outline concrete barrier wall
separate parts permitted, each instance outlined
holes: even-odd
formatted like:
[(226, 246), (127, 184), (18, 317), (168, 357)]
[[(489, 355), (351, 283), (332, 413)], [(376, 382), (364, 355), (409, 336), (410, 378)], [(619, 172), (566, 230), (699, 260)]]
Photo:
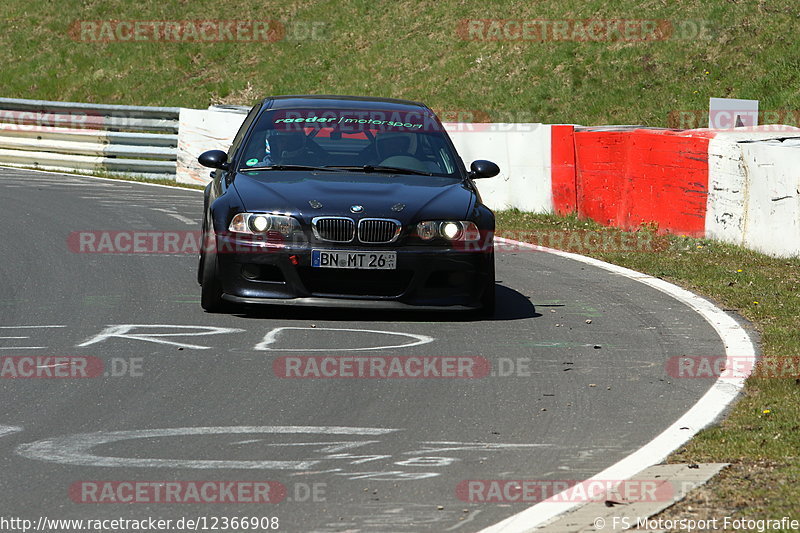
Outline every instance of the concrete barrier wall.
[(620, 211), (622, 207), (622, 184), (626, 171), (629, 132), (583, 131), (576, 131), (574, 135), (575, 150), (576, 212), (580, 217), (589, 218), (605, 225), (617, 225), (620, 221)]
[[(768, 127), (730, 131), (696, 130), (670, 130), (633, 126), (577, 127), (569, 125), (447, 123), (447, 129), (466, 165), (476, 159), (490, 159), (499, 165), (502, 173), (496, 178), (476, 181), (485, 203), (494, 209), (516, 208), (524, 211), (572, 213), (627, 230), (653, 223), (660, 231), (719, 239), (775, 255), (800, 255), (800, 129)], [(230, 112), (181, 109), (178, 148), (178, 182), (206, 183), (210, 173), (195, 162), (198, 155), (208, 149), (227, 149), (245, 115)]]
[(712, 235), (717, 239), (736, 244), (743, 245), (744, 241), (745, 215), (746, 208), (745, 204), (748, 198), (747, 186), (748, 182), (740, 144), (734, 140), (722, 136), (709, 141), (709, 186), (712, 192), (708, 199), (705, 226), (706, 235)]
[(661, 231), (715, 239), (733, 243), (776, 256), (800, 256), (800, 129), (775, 125), (731, 130), (672, 130), (623, 127), (575, 128), (568, 126), (552, 126), (551, 138), (553, 210), (559, 213), (576, 213), (604, 224), (631, 230), (652, 223)]
[(176, 181), (180, 183), (198, 184), (202, 185), (210, 181), (210, 169), (203, 167), (198, 163), (197, 159), (200, 154), (209, 150), (220, 150), (227, 151), (246, 115), (238, 112), (211, 110), (201, 110), (181, 108), (179, 118), (178, 147)]
[(787, 256), (800, 256), (800, 148), (796, 144), (789, 148), (781, 143), (759, 142), (742, 146), (744, 159), (751, 180), (749, 191), (750, 195), (747, 204), (744, 246), (772, 255)]
[[(669, 130), (636, 126), (606, 126), (586, 128), (569, 125), (478, 123), (446, 123), (446, 127), (466, 165), (479, 158), (495, 161), (502, 170), (497, 178), (476, 181), (485, 203), (493, 209), (517, 208), (524, 211), (570, 213), (629, 230), (653, 223), (661, 231), (707, 237), (740, 245), (777, 256), (800, 256), (800, 128), (773, 125), (729, 130)], [(101, 168), (110, 172), (176, 177), (177, 182), (203, 184), (209, 181), (209, 170), (198, 165), (196, 156), (209, 149), (227, 150), (248, 109), (237, 105), (206, 110), (142, 107), (0, 99), (0, 163), (74, 170)]]
[[(554, 194), (554, 198), (565, 203), (554, 205), (557, 212), (577, 212), (579, 216), (626, 229), (635, 229), (644, 224), (653, 224), (662, 230), (685, 234), (701, 235), (704, 231), (707, 190), (707, 138), (677, 135), (672, 130), (634, 128), (613, 130), (588, 128), (578, 128), (573, 132), (574, 154), (575, 206), (568, 205), (570, 198), (566, 165), (562, 166), (562, 175), (552, 179), (563, 194)], [(569, 138), (561, 137), (559, 143), (570, 143)], [(558, 148), (567, 155), (567, 147)]]
[(629, 138), (628, 158), (618, 225), (626, 229), (635, 229), (644, 224), (654, 224), (660, 229), (687, 235), (702, 235), (704, 230), (708, 189), (708, 139), (701, 136), (685, 136), (669, 130), (647, 130), (639, 129), (632, 132)]
[(550, 130), (551, 160), (551, 175), (552, 207), (555, 212), (562, 215), (573, 213), (577, 211), (576, 164), (575, 129), (574, 125), (551, 125)]
[(472, 160), (483, 159), (494, 161), (502, 171), (496, 178), (476, 180), (476, 184), (486, 205), (493, 209), (515, 208), (532, 212), (552, 212), (550, 126), (533, 123), (510, 124), (492, 123), (448, 123), (444, 126), (468, 169)]
[(709, 180), (713, 193), (709, 198), (705, 232), (708, 237), (745, 246), (775, 256), (800, 256), (800, 129), (787, 129), (779, 132), (759, 131), (743, 133), (719, 133), (711, 140), (709, 148)]

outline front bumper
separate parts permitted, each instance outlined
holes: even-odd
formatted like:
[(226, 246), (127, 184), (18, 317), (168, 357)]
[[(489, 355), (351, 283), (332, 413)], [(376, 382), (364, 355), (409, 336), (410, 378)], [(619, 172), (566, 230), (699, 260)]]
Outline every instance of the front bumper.
[[(493, 256), (491, 249), (463, 250), (433, 246), (364, 245), (308, 244), (287, 246), (268, 245), (237, 241), (234, 237), (217, 235), (217, 272), (223, 291), (223, 299), (236, 303), (349, 307), (440, 309), (475, 309), (481, 307), (481, 298), (490, 285), (493, 291)], [(340, 269), (311, 267), (311, 249), (362, 251), (393, 251), (397, 253), (397, 268), (393, 270)]]

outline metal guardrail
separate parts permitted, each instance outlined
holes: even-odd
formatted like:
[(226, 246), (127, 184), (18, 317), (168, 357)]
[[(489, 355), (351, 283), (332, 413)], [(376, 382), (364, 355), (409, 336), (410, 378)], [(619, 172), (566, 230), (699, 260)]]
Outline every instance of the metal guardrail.
[(0, 165), (32, 167), (50, 170), (93, 171), (174, 179), (176, 169), (179, 108), (111, 105), (0, 98)]

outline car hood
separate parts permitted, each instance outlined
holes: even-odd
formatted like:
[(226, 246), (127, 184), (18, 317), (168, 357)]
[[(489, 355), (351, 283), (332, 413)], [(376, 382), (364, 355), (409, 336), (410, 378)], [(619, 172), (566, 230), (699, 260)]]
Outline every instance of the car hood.
[[(237, 174), (234, 185), (247, 211), (256, 212), (262, 211), (294, 214), (308, 220), (316, 216), (352, 216), (351, 207), (355, 205), (363, 206), (363, 211), (358, 216), (395, 218), (405, 222), (426, 219), (466, 219), (476, 200), (476, 195), (462, 182), (446, 177), (334, 172), (264, 171)], [(314, 209), (313, 205), (322, 205)]]

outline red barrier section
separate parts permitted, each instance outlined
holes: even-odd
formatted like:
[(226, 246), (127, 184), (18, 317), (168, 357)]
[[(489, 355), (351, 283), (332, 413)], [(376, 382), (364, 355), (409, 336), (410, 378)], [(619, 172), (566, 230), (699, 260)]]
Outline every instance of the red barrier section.
[(552, 125), (551, 130), (551, 174), (553, 205), (555, 212), (562, 215), (576, 212), (577, 208), (574, 126), (570, 125)]
[(661, 231), (698, 236), (704, 236), (706, 208), (708, 192), (708, 139), (704, 137), (683, 136), (680, 132), (652, 130), (636, 130), (630, 135), (622, 210), (626, 218), (619, 220), (619, 226), (628, 229), (638, 228), (642, 223), (655, 222)]
[[(574, 131), (577, 214), (603, 224), (634, 230), (645, 224), (657, 224), (659, 231), (699, 236), (704, 235), (708, 180), (708, 136), (679, 131), (639, 129), (628, 131)], [(564, 175), (556, 178), (556, 174), (564, 171), (556, 166), (561, 159), (553, 155), (553, 192), (555, 208), (560, 213), (570, 205), (565, 202), (557, 203), (555, 198), (565, 196)], [(564, 151), (563, 133), (553, 131), (553, 153), (556, 153), (556, 137), (562, 156)]]
[(617, 225), (620, 217), (618, 213), (622, 192), (622, 181), (625, 174), (625, 164), (629, 133), (624, 131), (580, 131), (574, 133), (575, 145), (577, 203), (577, 212), (580, 217), (590, 218), (604, 225)]

